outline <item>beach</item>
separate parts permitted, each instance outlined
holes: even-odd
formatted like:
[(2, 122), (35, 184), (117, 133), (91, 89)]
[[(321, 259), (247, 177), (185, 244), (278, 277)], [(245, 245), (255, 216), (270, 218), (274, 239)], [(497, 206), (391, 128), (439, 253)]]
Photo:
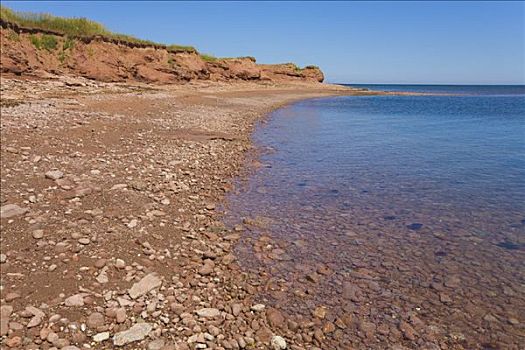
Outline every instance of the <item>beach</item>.
[[(226, 229), (215, 210), (244, 164), (246, 153), (251, 148), (250, 135), (256, 122), (277, 107), (300, 99), (354, 93), (347, 88), (318, 84), (197, 83), (167, 86), (112, 84), (62, 77), (52, 80), (14, 79), (2, 77), (2, 208), (1, 239), (2, 299), (1, 330), (5, 346), (12, 348), (64, 348), (86, 344), (93, 348), (107, 348), (106, 338), (114, 346), (155, 349), (189, 349), (201, 344), (211, 348), (266, 348), (287, 334), (274, 322), (282, 317), (280, 313), (257, 303), (257, 295), (264, 287), (261, 280), (240, 270), (232, 250), (245, 228)], [(298, 347), (315, 340), (295, 341)]]

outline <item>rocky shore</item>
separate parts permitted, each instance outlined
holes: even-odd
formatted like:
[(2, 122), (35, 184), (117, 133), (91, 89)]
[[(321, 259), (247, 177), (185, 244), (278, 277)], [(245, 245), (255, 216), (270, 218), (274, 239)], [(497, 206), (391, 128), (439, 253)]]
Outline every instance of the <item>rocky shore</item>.
[(237, 266), (233, 248), (245, 229), (240, 225), (231, 230), (225, 227), (216, 208), (226, 192), (231, 191), (233, 178), (238, 175), (251, 144), (249, 136), (256, 122), (276, 107), (300, 99), (332, 95), (359, 93), (351, 89), (315, 83), (266, 84), (245, 82), (227, 83), (196, 82), (183, 85), (158, 86), (105, 83), (76, 78), (58, 77), (49, 81), (4, 77), (1, 82), (1, 297), (0, 331), (2, 348), (41, 349), (121, 348), (134, 349), (322, 349), (322, 338), (315, 334), (312, 321), (301, 324), (287, 321), (280, 311), (259, 303), (257, 295), (265, 288), (263, 277), (246, 273)]

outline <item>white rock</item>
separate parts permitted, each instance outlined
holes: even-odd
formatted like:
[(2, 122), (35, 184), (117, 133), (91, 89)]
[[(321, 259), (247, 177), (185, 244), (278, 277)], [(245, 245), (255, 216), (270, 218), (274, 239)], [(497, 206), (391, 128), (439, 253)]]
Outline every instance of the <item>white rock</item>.
[(284, 338), (280, 336), (273, 336), (271, 340), (271, 344), (274, 350), (283, 350), (287, 348), (287, 344)]
[(141, 296), (146, 294), (152, 290), (162, 285), (162, 281), (157, 273), (153, 272), (145, 276), (138, 282), (133, 285), (129, 290), (129, 294), (132, 299), (135, 299)]
[(214, 308), (203, 308), (196, 311), (196, 312), (199, 317), (212, 318), (216, 317), (220, 315), (220, 311), (218, 309)]
[(49, 179), (56, 180), (57, 180), (63, 177), (64, 175), (64, 173), (58, 170), (53, 170), (45, 173), (45, 177)]
[(102, 332), (93, 336), (93, 341), (98, 342), (102, 342), (110, 338), (110, 333), (108, 332)]
[(104, 284), (108, 282), (109, 282), (109, 277), (108, 279), (107, 273), (108, 267), (106, 266), (104, 266), (101, 270), (99, 274), (96, 278), (97, 282), (102, 283), (100, 284)]
[(152, 324), (146, 323), (139, 323), (134, 325), (130, 328), (128, 330), (117, 333), (113, 338), (113, 344), (116, 346), (122, 346), (132, 342), (141, 340), (145, 338), (149, 334), (153, 328)]
[(263, 304), (255, 304), (257, 305), (253, 305), (251, 308), (252, 311), (256, 311), (257, 312), (261, 311), (265, 309), (265, 305)]
[(65, 301), (65, 305), (68, 306), (83, 306), (84, 304), (84, 300), (83, 302), (84, 295), (82, 294), (75, 294), (75, 295), (68, 297)]

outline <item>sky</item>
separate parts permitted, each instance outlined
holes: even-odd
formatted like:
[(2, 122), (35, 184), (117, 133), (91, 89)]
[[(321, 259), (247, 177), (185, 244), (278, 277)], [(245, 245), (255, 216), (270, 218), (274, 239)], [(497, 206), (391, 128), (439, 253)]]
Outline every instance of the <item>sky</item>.
[(21, 11), (45, 12), (60, 16), (85, 17), (101, 22), (111, 30), (167, 44), (171, 43), (195, 46), (200, 52), (212, 54), (218, 57), (253, 56), (261, 63), (293, 62), (301, 66), (312, 64), (320, 66), (329, 82), (350, 83), (483, 84), (525, 84), (525, 2), (487, 2), (483, 1), (449, 2), (396, 2), (292, 2), (247, 2), (89, 1), (2, 1), (3, 5)]

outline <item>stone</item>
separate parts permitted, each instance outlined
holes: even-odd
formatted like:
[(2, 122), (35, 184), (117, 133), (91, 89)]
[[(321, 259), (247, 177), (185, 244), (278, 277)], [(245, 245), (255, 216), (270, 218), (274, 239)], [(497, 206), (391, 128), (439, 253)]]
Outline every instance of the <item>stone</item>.
[(313, 315), (318, 318), (323, 319), (326, 317), (327, 310), (326, 307), (322, 306), (320, 306), (313, 310)]
[(93, 336), (93, 341), (98, 342), (102, 342), (109, 339), (110, 337), (110, 333), (108, 332), (102, 332)]
[(283, 350), (287, 348), (287, 344), (284, 338), (280, 336), (273, 336), (271, 340), (271, 345), (274, 350)]
[(0, 218), (8, 218), (25, 214), (28, 210), (27, 208), (23, 208), (15, 204), (7, 204), (1, 207), (0, 208)]
[(240, 304), (236, 303), (231, 306), (232, 310), (232, 314), (235, 316), (237, 316), (241, 313), (242, 309), (242, 304)]
[(83, 306), (84, 304), (84, 295), (82, 294), (75, 294), (75, 295), (68, 297), (65, 301), (65, 305), (68, 306)]
[(16, 348), (18, 347), (22, 344), (22, 340), (21, 337), (17, 336), (15, 336), (11, 338), (6, 340), (5, 343), (8, 347), (12, 348)]
[(115, 267), (119, 269), (121, 269), (125, 268), (126, 265), (124, 260), (120, 259), (116, 259), (115, 263)]
[(251, 307), (251, 310), (254, 311), (259, 312), (264, 310), (265, 309), (265, 305), (263, 304), (256, 304)]
[(88, 238), (81, 238), (77, 241), (81, 244), (84, 245), (88, 245), (90, 243), (90, 239)]
[(5, 263), (7, 260), (7, 255), (2, 253), (1, 255), (0, 253), (0, 263)]
[(212, 318), (216, 317), (220, 315), (220, 311), (218, 309), (214, 308), (203, 308), (201, 309), (196, 311), (196, 312), (199, 317)]
[(108, 266), (104, 266), (101, 270), (96, 278), (97, 282), (102, 283), (100, 284), (104, 284), (108, 282), (109, 282), (109, 278), (107, 275)]
[(150, 292), (152, 290), (161, 286), (162, 285), (162, 281), (158, 275), (158, 274), (153, 272), (143, 277), (140, 281), (136, 283), (130, 288), (128, 293), (132, 299), (135, 299)]
[(160, 350), (164, 347), (165, 343), (166, 342), (162, 339), (157, 339), (155, 340), (154, 340), (149, 343), (148, 344), (147, 349), (150, 350)]
[(411, 325), (404, 321), (401, 321), (399, 327), (405, 338), (412, 341), (416, 339), (416, 332)]
[(266, 315), (269, 324), (274, 327), (280, 327), (284, 324), (285, 320), (285, 319), (281, 313), (281, 312), (273, 308), (268, 310)]
[(113, 338), (113, 344), (116, 346), (123, 346), (129, 343), (137, 341), (142, 340), (152, 331), (153, 327), (150, 323), (137, 323), (127, 330), (120, 332), (115, 334)]
[(52, 180), (56, 180), (61, 179), (64, 175), (64, 173), (58, 170), (53, 170), (45, 173), (45, 177)]
[(43, 238), (44, 234), (44, 231), (40, 229), (36, 230), (35, 229), (32, 233), (33, 238), (35, 239), (39, 239)]
[(38, 326), (42, 321), (42, 317), (40, 316), (33, 316), (27, 325), (27, 328), (30, 328)]
[(115, 316), (117, 323), (121, 323), (125, 322), (127, 317), (126, 315), (126, 311), (124, 308), (120, 308), (116, 310)]
[(61, 350), (79, 350), (81, 349), (76, 346), (72, 345), (68, 345), (63, 347), (62, 346)]
[(199, 269), (198, 273), (203, 276), (210, 275), (212, 272), (213, 274), (214, 266), (214, 265), (207, 263), (206, 263)]
[(99, 327), (104, 325), (104, 315), (98, 312), (94, 312), (90, 314), (86, 322), (89, 327), (95, 329)]

